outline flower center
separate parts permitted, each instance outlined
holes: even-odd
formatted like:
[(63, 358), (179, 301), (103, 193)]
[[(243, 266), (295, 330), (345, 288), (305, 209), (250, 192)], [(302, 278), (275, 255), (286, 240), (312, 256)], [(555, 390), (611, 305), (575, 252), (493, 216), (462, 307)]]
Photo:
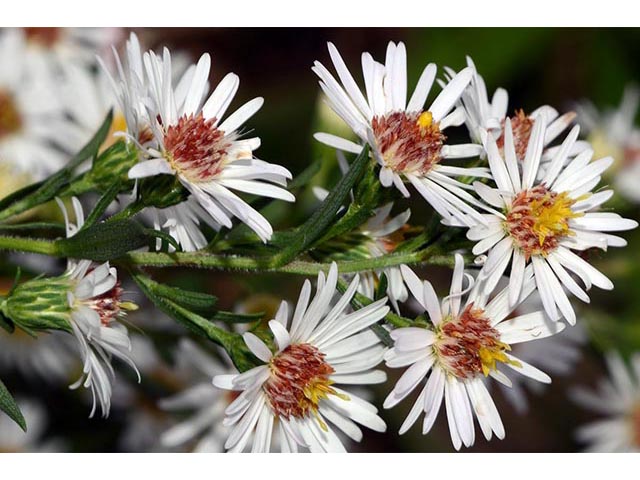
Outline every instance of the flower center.
[(377, 116), (373, 118), (372, 127), (377, 146), (386, 166), (396, 172), (426, 174), (441, 158), (441, 150), (446, 138), (440, 131), (438, 122), (434, 122), (431, 112), (415, 112), (411, 113), (403, 112), (393, 112), (383, 116)]
[(53, 45), (61, 38), (61, 28), (57, 27), (26, 27), (22, 29), (25, 33), (27, 40), (33, 43), (48, 47)]
[[(510, 118), (512, 129), (514, 145), (517, 159), (521, 161), (524, 160), (529, 142), (534, 121), (531, 117), (527, 116), (522, 109), (515, 111), (514, 116)], [(502, 132), (500, 136), (496, 142), (501, 154), (504, 158), (504, 132), (505, 120), (501, 122)]]
[(345, 399), (349, 398), (336, 392), (331, 386), (334, 382), (328, 377), (335, 371), (325, 360), (325, 355), (317, 348), (309, 344), (291, 344), (281, 352), (273, 357), (268, 365), (272, 374), (262, 387), (265, 392), (274, 413), (287, 419), (294, 417), (300, 419), (311, 413), (317, 418), (322, 428), (326, 430), (326, 425), (320, 419), (318, 415), (319, 402), (331, 395), (335, 395)]
[(122, 316), (128, 311), (136, 310), (138, 307), (134, 303), (122, 301), (122, 296), (123, 290), (121, 286), (121, 282), (118, 280), (115, 286), (110, 290), (99, 296), (94, 297), (86, 301), (85, 305), (97, 312), (100, 316), (100, 320), (103, 326), (109, 326), (113, 321)]
[(497, 362), (508, 363), (515, 365), (519, 363), (510, 360), (504, 352), (512, 350), (509, 345), (500, 341), (500, 333), (492, 327), (483, 310), (470, 304), (465, 309), (458, 317), (450, 317), (444, 320), (437, 328), (437, 340), (434, 346), (434, 350), (442, 367), (449, 373), (459, 378), (470, 378), (481, 373), (487, 376), (491, 370), (497, 370)]
[(561, 238), (575, 234), (569, 227), (569, 220), (580, 216), (583, 214), (573, 212), (572, 207), (576, 201), (570, 198), (567, 192), (558, 193), (548, 190), (545, 185), (538, 185), (532, 189), (520, 192), (513, 200), (511, 208), (506, 214), (505, 229), (525, 255), (527, 260), (533, 255), (545, 255), (556, 249)]
[(22, 125), (22, 120), (15, 102), (12, 96), (8, 93), (0, 90), (0, 139), (19, 131)]
[(114, 113), (112, 122), (108, 133), (104, 141), (100, 147), (99, 152), (102, 153), (118, 141), (118, 137), (113, 135), (119, 132), (127, 132), (127, 125), (125, 116), (121, 112), (117, 111)]
[(632, 414), (631, 419), (631, 423), (633, 434), (634, 441), (637, 447), (640, 448), (640, 404), (638, 404)]
[(164, 146), (167, 159), (176, 172), (193, 182), (200, 182), (210, 180), (221, 172), (228, 150), (231, 146), (231, 141), (225, 137), (225, 133), (215, 126), (216, 118), (205, 120), (201, 113), (196, 116), (192, 115), (181, 117), (176, 124), (168, 127), (164, 136)]

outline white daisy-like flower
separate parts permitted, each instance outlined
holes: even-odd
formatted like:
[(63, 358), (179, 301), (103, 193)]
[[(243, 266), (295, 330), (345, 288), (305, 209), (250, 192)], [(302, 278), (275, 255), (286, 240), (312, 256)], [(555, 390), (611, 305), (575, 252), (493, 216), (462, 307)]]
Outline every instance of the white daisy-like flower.
[[(362, 63), (366, 97), (359, 88), (334, 45), (329, 42), (329, 52), (341, 83), (319, 62), (315, 62), (313, 70), (321, 79), (320, 85), (333, 109), (350, 127), (363, 143), (370, 145), (373, 156), (380, 166), (380, 181), (385, 188), (393, 185), (407, 198), (410, 194), (404, 182), (409, 182), (446, 221), (456, 224), (463, 222), (470, 226), (470, 218), (482, 222), (482, 218), (469, 204), (479, 206), (479, 202), (466, 191), (469, 186), (452, 178), (458, 176), (486, 177), (489, 173), (483, 168), (463, 168), (441, 164), (444, 159), (464, 158), (482, 155), (483, 147), (475, 144), (448, 145), (443, 131), (450, 126), (461, 124), (464, 118), (461, 108), (451, 111), (472, 78), (473, 72), (471, 68), (464, 69), (451, 80), (428, 108), (424, 108), (427, 97), (435, 80), (436, 64), (430, 64), (425, 68), (411, 97), (407, 103), (407, 83), (406, 50), (404, 44), (389, 42), (384, 65), (375, 61), (369, 53), (362, 53)], [(360, 153), (363, 146), (346, 139), (325, 133), (316, 133), (315, 138), (325, 144), (347, 152)]]
[(63, 164), (65, 157), (60, 149), (55, 147), (61, 133), (56, 127), (64, 117), (64, 111), (55, 94), (56, 81), (46, 69), (27, 63), (25, 55), (26, 46), (24, 37), (19, 30), (4, 29), (0, 34), (0, 165), (11, 175), (27, 175), (31, 181), (37, 181), (49, 175)]
[(223, 226), (230, 228), (234, 216), (246, 224), (265, 242), (270, 239), (273, 231), (268, 221), (247, 203), (231, 191), (234, 190), (293, 202), (296, 198), (283, 187), (292, 174), (283, 167), (254, 158), (253, 151), (261, 145), (258, 137), (241, 139), (241, 127), (263, 104), (262, 97), (251, 100), (220, 122), (237, 91), (239, 80), (236, 74), (229, 73), (208, 97), (208, 81), (211, 59), (207, 53), (201, 57), (196, 67), (188, 70), (174, 89), (172, 83), (171, 55), (166, 48), (162, 60), (151, 51), (144, 54), (145, 73), (150, 95), (150, 103), (147, 107), (154, 140), (145, 151), (149, 158), (130, 169), (129, 178), (140, 178), (163, 174), (175, 175), (213, 220)]
[(233, 373), (233, 368), (225, 364), (205, 351), (192, 341), (187, 339), (181, 339), (178, 345), (176, 357), (178, 363), (176, 370), (192, 378), (193, 384), (172, 396), (159, 401), (159, 406), (168, 412), (194, 411), (193, 415), (169, 428), (161, 435), (160, 440), (165, 447), (172, 449), (194, 442), (193, 452), (223, 452), (225, 441), (230, 431), (223, 423), (226, 408), (237, 398), (237, 393), (232, 391), (226, 392), (214, 387), (210, 381), (217, 375)]
[(577, 432), (577, 439), (587, 445), (587, 451), (594, 452), (640, 452), (640, 353), (634, 353), (631, 357), (628, 368), (618, 353), (610, 352), (606, 357), (610, 377), (601, 381), (597, 392), (592, 391), (581, 388), (576, 389), (571, 393), (574, 401), (585, 408), (606, 416), (607, 418), (590, 423), (579, 428)]
[(379, 432), (386, 431), (386, 426), (373, 405), (336, 385), (363, 385), (385, 382), (385, 372), (374, 369), (382, 360), (385, 349), (376, 335), (369, 327), (383, 318), (389, 311), (386, 298), (350, 313), (345, 313), (360, 282), (356, 275), (344, 294), (332, 305), (338, 278), (337, 265), (333, 263), (327, 276), (319, 272), (317, 293), (310, 303), (311, 283), (305, 280), (289, 329), (287, 303), (283, 302), (274, 320), (268, 322), (278, 348), (274, 352), (258, 337), (248, 332), (244, 334), (245, 342), (253, 354), (266, 363), (240, 374), (215, 376), (214, 383), (217, 387), (241, 393), (227, 409), (224, 424), (232, 429), (224, 446), (231, 451), (243, 451), (253, 435), (252, 452), (265, 452), (270, 450), (272, 436), (276, 428), (282, 452), (298, 451), (301, 446), (313, 452), (345, 451), (334, 427), (355, 441), (360, 441), (363, 435), (357, 423)]
[[(558, 146), (551, 146), (572, 123), (577, 116), (573, 111), (560, 115), (556, 109), (547, 105), (542, 106), (527, 114), (521, 109), (517, 109), (512, 117), (508, 117), (508, 92), (502, 88), (496, 89), (490, 101), (483, 77), (478, 73), (471, 58), (467, 56), (467, 66), (473, 70), (474, 74), (469, 86), (465, 89), (460, 98), (460, 103), (464, 113), (464, 121), (473, 141), (479, 144), (483, 143), (482, 134), (483, 130), (492, 134), (501, 152), (504, 148), (505, 136), (504, 127), (507, 119), (511, 121), (513, 140), (517, 159), (523, 162), (535, 120), (539, 118), (546, 123), (542, 161), (550, 160), (557, 152)], [(574, 156), (589, 147), (587, 142), (578, 141), (572, 147), (569, 156)], [(457, 74), (451, 69), (447, 69), (448, 78), (452, 78)]]
[[(421, 385), (421, 391), (414, 405), (400, 429), (400, 434), (407, 432), (424, 411), (423, 434), (428, 433), (434, 424), (444, 398), (449, 429), (454, 447), (459, 450), (463, 444), (469, 448), (475, 441), (474, 414), (486, 439), (490, 440), (494, 432), (499, 439), (504, 438), (505, 431), (498, 412), (484, 382), (487, 375), (510, 386), (509, 379), (497, 368), (503, 366), (540, 382), (550, 383), (551, 379), (543, 372), (509, 353), (513, 344), (544, 338), (562, 331), (565, 324), (551, 321), (540, 311), (508, 318), (513, 310), (507, 302), (508, 290), (503, 290), (487, 303), (488, 296), (481, 284), (473, 286), (473, 278), (464, 272), (464, 264), (461, 256), (456, 254), (454, 271), (449, 295), (440, 302), (431, 284), (427, 281), (421, 281), (411, 269), (402, 265), (402, 273), (412, 295), (417, 300), (429, 317), (431, 325), (424, 327), (408, 327), (392, 330), (390, 334), (396, 345), (385, 354), (386, 366), (393, 368), (408, 367), (384, 402), (384, 408), (392, 408)], [(520, 300), (524, 300), (536, 287), (530, 276), (525, 281)], [(462, 297), (469, 292), (462, 308)], [(462, 289), (466, 277), (469, 286)]]
[(576, 273), (588, 291), (592, 285), (611, 290), (614, 286), (610, 280), (573, 251), (582, 251), (593, 248), (621, 247), (627, 245), (624, 239), (604, 232), (628, 230), (636, 227), (638, 222), (622, 218), (614, 213), (600, 211), (601, 205), (612, 196), (613, 190), (591, 191), (599, 184), (602, 174), (614, 161), (610, 158), (591, 161), (593, 150), (586, 150), (567, 163), (566, 159), (578, 136), (579, 126), (573, 128), (551, 161), (547, 165), (541, 179), (539, 174), (546, 135), (546, 123), (540, 118), (534, 124), (520, 174), (511, 122), (508, 118), (505, 124), (504, 157), (500, 152), (495, 139), (486, 134), (485, 141), (489, 164), (497, 188), (492, 188), (477, 181), (474, 185), (477, 193), (486, 203), (496, 209), (485, 215), (485, 223), (471, 228), (466, 236), (477, 243), (472, 250), (475, 255), (488, 253), (480, 275), (486, 282), (486, 291), (492, 291), (510, 264), (509, 300), (512, 305), (518, 299), (527, 268), (532, 271), (545, 310), (551, 319), (556, 319), (559, 311), (572, 325), (577, 320), (564, 288), (584, 302), (589, 302), (589, 298), (583, 289), (568, 272)]
[(617, 108), (601, 112), (590, 102), (584, 101), (577, 106), (580, 124), (585, 127), (584, 132), (596, 153), (613, 157), (615, 161), (611, 169), (615, 177), (615, 184), (618, 190), (627, 198), (635, 202), (640, 202), (640, 193), (637, 186), (640, 181), (640, 128), (635, 127), (635, 119), (640, 103), (640, 91), (635, 85), (630, 85), (625, 88), (620, 104)]
[[(130, 310), (137, 308), (132, 303), (122, 300), (123, 290), (117, 277), (117, 270), (107, 262), (97, 265), (89, 260), (69, 260), (65, 276), (69, 282), (69, 289), (67, 296), (70, 312), (69, 322), (78, 344), (83, 364), (82, 375), (70, 388), (76, 389), (82, 386), (91, 390), (93, 402), (90, 417), (94, 415), (99, 402), (103, 418), (108, 416), (111, 403), (112, 385), (116, 374), (110, 362), (114, 356), (129, 364), (135, 370), (139, 381), (140, 376), (131, 356), (131, 344), (126, 327), (118, 321)], [(79, 201), (73, 196), (72, 201), (76, 218), (76, 224), (70, 223), (66, 209), (59, 199), (56, 199), (62, 210), (65, 218), (67, 237), (73, 236), (84, 223), (84, 215)]]

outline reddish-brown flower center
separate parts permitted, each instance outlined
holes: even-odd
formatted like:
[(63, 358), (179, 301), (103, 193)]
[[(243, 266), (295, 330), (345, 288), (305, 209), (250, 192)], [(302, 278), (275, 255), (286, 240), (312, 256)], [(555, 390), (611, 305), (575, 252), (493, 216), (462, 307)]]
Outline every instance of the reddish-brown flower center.
[(57, 27), (26, 27), (23, 29), (28, 41), (47, 47), (54, 45), (60, 38), (62, 34), (61, 28)]
[(495, 370), (497, 362), (510, 363), (515, 363), (506, 356), (505, 351), (510, 351), (510, 346), (500, 341), (500, 333), (492, 327), (483, 309), (476, 308), (471, 303), (456, 317), (447, 317), (437, 328), (437, 334), (438, 338), (434, 346), (434, 350), (443, 368), (449, 373), (459, 378), (469, 378), (481, 373), (487, 376), (491, 370)]
[(372, 127), (377, 146), (386, 166), (397, 173), (412, 173), (425, 174), (440, 161), (442, 148), (446, 138), (440, 130), (438, 122), (433, 122), (431, 112), (416, 112), (412, 113), (400, 111), (390, 113), (383, 116), (377, 116), (373, 118)]
[(633, 436), (636, 447), (640, 448), (640, 404), (638, 404), (632, 414), (631, 419), (631, 423), (633, 431)]
[(215, 118), (205, 120), (202, 113), (196, 115), (182, 116), (176, 124), (168, 127), (164, 136), (164, 147), (168, 161), (177, 172), (192, 182), (207, 181), (218, 175), (224, 166), (224, 162), (231, 143), (229, 139), (225, 137), (225, 133), (217, 128)]
[[(524, 160), (531, 134), (534, 121), (530, 116), (526, 115), (522, 109), (515, 111), (514, 116), (510, 118), (513, 136), (514, 145), (517, 159), (521, 161)], [(504, 134), (505, 120), (503, 120), (501, 125), (502, 133), (496, 142), (501, 153), (504, 157)]]
[(528, 259), (533, 255), (545, 255), (556, 249), (560, 240), (564, 237), (574, 235), (569, 226), (569, 220), (581, 216), (581, 214), (573, 212), (572, 207), (575, 201), (568, 196), (567, 192), (558, 193), (548, 190), (545, 185), (538, 185), (532, 189), (520, 192), (514, 199), (511, 207), (506, 214), (505, 229)]
[(88, 306), (94, 310), (99, 314), (101, 322), (104, 326), (107, 326), (121, 314), (121, 299), (123, 291), (120, 281), (118, 280), (115, 286), (110, 290), (99, 296), (94, 297), (88, 302)]
[(22, 120), (13, 97), (8, 92), (0, 91), (0, 138), (10, 135), (20, 130), (22, 124)]
[(333, 382), (329, 378), (335, 370), (325, 361), (325, 355), (315, 346), (308, 344), (292, 344), (272, 358), (269, 364), (271, 375), (262, 387), (275, 414), (287, 419), (291, 417), (302, 418), (310, 413), (317, 416), (319, 402), (330, 395), (339, 395), (331, 386)]

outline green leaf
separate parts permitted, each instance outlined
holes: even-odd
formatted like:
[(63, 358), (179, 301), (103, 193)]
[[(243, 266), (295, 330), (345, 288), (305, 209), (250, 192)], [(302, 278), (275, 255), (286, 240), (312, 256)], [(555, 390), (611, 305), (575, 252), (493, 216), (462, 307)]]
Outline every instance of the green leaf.
[(378, 300), (386, 296), (387, 295), (388, 281), (387, 275), (384, 273), (380, 276), (379, 280), (374, 296), (374, 300)]
[(66, 166), (34, 189), (33, 186), (27, 187), (19, 191), (20, 195), (13, 194), (9, 202), (5, 200), (0, 211), (0, 222), (53, 199), (63, 188), (67, 186), (71, 178), (76, 167), (88, 158), (94, 157), (106, 137), (111, 126), (112, 118), (112, 110), (107, 115), (103, 123), (94, 136), (69, 162)]
[(12, 396), (1, 380), (0, 381), (0, 409), (4, 412), (15, 422), (20, 426), (22, 430), (26, 432), (27, 430), (26, 422), (17, 404)]
[(74, 258), (88, 259), (100, 262), (120, 257), (131, 251), (146, 246), (152, 238), (141, 225), (132, 220), (126, 219), (122, 220), (108, 221), (96, 224), (85, 230), (80, 231), (72, 237), (57, 240), (54, 244), (59, 255)]
[(356, 182), (361, 178), (366, 166), (370, 162), (369, 153), (369, 148), (365, 147), (355, 160), (347, 173), (338, 183), (315, 212), (304, 224), (297, 228), (294, 234), (280, 237), (284, 247), (277, 256), (277, 264), (282, 265), (286, 264), (302, 252), (308, 249), (317, 239), (321, 237), (334, 222), (336, 214), (345, 201)]
[(249, 314), (242, 314), (230, 312), (222, 311), (218, 311), (211, 318), (212, 321), (221, 321), (225, 323), (236, 324), (246, 323), (250, 323), (255, 322), (261, 320), (265, 316), (264, 312), (253, 313)]
[(0, 327), (7, 331), (9, 333), (13, 333), (15, 329), (15, 325), (14, 324), (10, 319), (6, 317), (1, 313), (0, 314)]
[(110, 204), (113, 202), (120, 190), (120, 185), (119, 181), (116, 181), (106, 190), (96, 204), (94, 208), (85, 221), (79, 231), (85, 230), (94, 225), (104, 213)]
[(63, 232), (65, 231), (65, 225), (61, 223), (51, 222), (29, 222), (31, 223), (11, 224), (0, 224), (0, 231), (21, 231), (44, 230), (55, 230)]
[(170, 300), (176, 304), (193, 311), (208, 313), (214, 313), (217, 302), (217, 297), (205, 293), (190, 291), (156, 282), (146, 275), (137, 272), (132, 274), (135, 281), (146, 289), (150, 294)]

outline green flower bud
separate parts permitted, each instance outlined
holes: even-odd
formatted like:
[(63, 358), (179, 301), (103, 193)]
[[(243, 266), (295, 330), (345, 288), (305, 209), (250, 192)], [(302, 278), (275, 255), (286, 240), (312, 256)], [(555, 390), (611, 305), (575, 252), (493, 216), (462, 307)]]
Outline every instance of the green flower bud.
[(96, 187), (101, 190), (105, 190), (111, 186), (116, 180), (121, 179), (123, 187), (130, 182), (128, 175), (129, 170), (138, 162), (138, 150), (134, 145), (121, 140), (116, 142), (99, 155), (95, 160), (91, 169), (87, 174), (86, 180)]
[(16, 325), (30, 333), (41, 330), (58, 330), (71, 331), (70, 318), (71, 309), (68, 298), (68, 293), (72, 287), (71, 279), (66, 276), (51, 278), (36, 278), (17, 285), (13, 289), (0, 305), (0, 309), (3, 315), (9, 319)]

